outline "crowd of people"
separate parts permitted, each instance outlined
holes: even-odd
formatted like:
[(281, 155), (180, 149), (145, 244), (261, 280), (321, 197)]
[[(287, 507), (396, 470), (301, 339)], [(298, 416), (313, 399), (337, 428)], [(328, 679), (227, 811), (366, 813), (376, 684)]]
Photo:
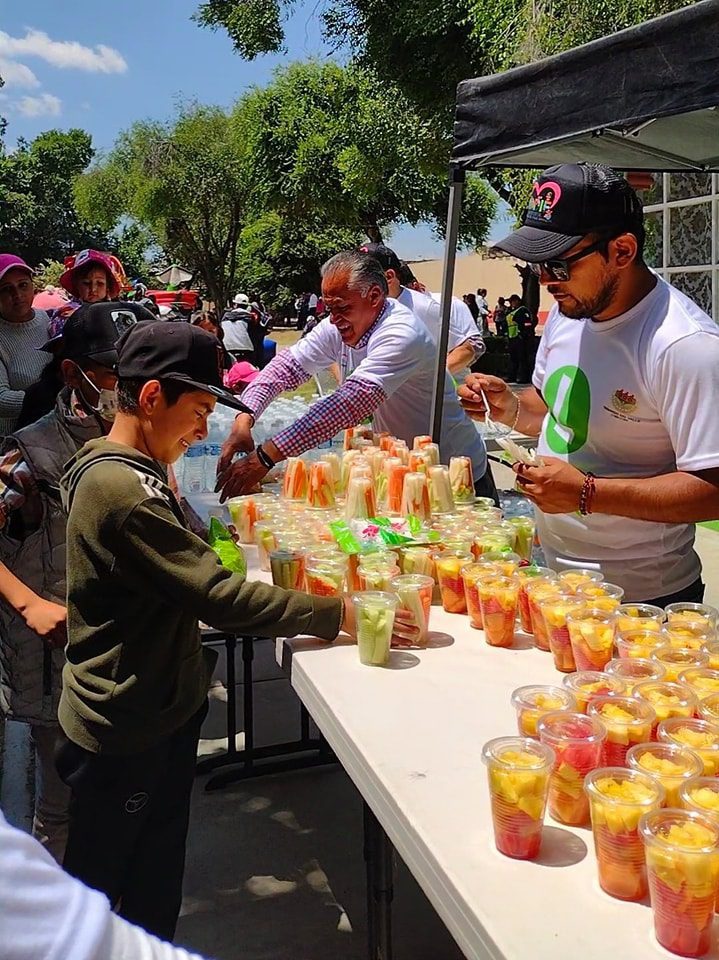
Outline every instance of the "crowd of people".
[[(371, 418), (375, 427), (407, 441), (429, 432), (440, 316), (439, 295), (426, 291), (388, 246), (368, 244), (333, 255), (321, 269), (321, 303), (308, 297), (303, 338), (265, 364), (259, 354), (264, 310), (242, 293), (220, 318), (206, 310), (185, 323), (159, 321), (139, 299), (120, 301), (121, 265), (108, 254), (86, 250), (72, 259), (62, 281), (75, 300), (53, 317), (33, 307), (33, 270), (14, 254), (0, 254), (0, 701), (5, 715), (28, 723), (35, 757), (36, 781), (33, 833), (45, 851), (0, 820), (0, 901), (12, 960), (66, 953), (47, 951), (72, 929), (77, 957), (182, 956), (143, 932), (172, 941), (180, 906), (191, 787), (214, 656), (200, 643), (199, 621), (226, 632), (268, 637), (312, 634), (329, 641), (356, 628), (347, 599), (315, 597), (245, 580), (224, 568), (208, 545), (188, 528), (170, 466), (205, 436), (216, 402), (237, 411), (217, 467), (221, 500), (254, 490), (274, 467)], [(482, 437), (471, 420), (488, 417), (537, 440), (540, 463), (515, 466), (517, 485), (536, 506), (540, 537), (548, 563), (559, 570), (591, 566), (624, 588), (626, 599), (657, 604), (702, 599), (704, 590), (692, 525), (719, 516), (719, 429), (710, 400), (719, 393), (719, 330), (694, 303), (651, 271), (643, 260), (644, 227), (641, 203), (623, 176), (598, 165), (564, 164), (539, 176), (521, 227), (497, 246), (527, 263), (555, 300), (540, 346), (531, 387), (517, 394), (504, 380), (467, 370), (484, 349), (482, 330), (490, 314), (483, 289), (472, 303), (452, 298), (440, 448), (443, 462), (458, 454), (471, 458), (476, 494), (499, 501)], [(274, 398), (332, 367), (339, 385), (290, 426), (256, 446), (252, 430)], [(535, 319), (516, 294), (494, 312), (511, 342), (534, 339)], [(27, 929), (30, 903), (49, 901), (48, 920)], [(399, 612), (396, 629), (406, 641), (413, 629)], [(516, 349), (517, 380), (521, 380), (523, 354)]]

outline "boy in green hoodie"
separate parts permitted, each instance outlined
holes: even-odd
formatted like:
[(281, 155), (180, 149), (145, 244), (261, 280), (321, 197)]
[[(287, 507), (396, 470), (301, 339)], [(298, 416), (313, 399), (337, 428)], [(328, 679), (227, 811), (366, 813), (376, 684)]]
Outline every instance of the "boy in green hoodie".
[(354, 633), (350, 606), (340, 599), (315, 597), (245, 580), (223, 568), (212, 549), (187, 529), (180, 508), (167, 483), (166, 467), (207, 434), (207, 420), (217, 401), (243, 411), (243, 403), (222, 388), (222, 351), (218, 339), (194, 325), (159, 321), (137, 324), (118, 342), (118, 412), (108, 438), (89, 442), (70, 463), (62, 484), (67, 509), (68, 648), (58, 717), (64, 734), (57, 755), (58, 770), (72, 792), (65, 868), (88, 885), (105, 892), (122, 917), (167, 940), (172, 940), (181, 902), (186, 837), (197, 744), (214, 657), (200, 642), (198, 620), (224, 631), (268, 637), (308, 634), (332, 641), (342, 628)]

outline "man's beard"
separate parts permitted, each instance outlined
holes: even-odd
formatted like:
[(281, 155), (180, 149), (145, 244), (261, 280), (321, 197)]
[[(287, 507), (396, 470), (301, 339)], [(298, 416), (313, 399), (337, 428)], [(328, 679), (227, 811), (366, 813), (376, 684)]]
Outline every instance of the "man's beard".
[(581, 319), (592, 318), (606, 311), (614, 300), (618, 286), (618, 276), (614, 274), (606, 277), (592, 298), (581, 300), (568, 294), (557, 306), (561, 314), (570, 319)]

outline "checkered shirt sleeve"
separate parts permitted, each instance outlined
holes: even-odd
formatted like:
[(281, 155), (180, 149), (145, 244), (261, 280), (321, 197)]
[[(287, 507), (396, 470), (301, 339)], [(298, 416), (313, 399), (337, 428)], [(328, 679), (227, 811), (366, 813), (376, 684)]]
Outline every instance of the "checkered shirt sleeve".
[(253, 382), (246, 388), (241, 397), (242, 402), (251, 410), (256, 421), (275, 398), (285, 391), (295, 389), (310, 379), (310, 376), (294, 358), (289, 351), (284, 351), (271, 361)]

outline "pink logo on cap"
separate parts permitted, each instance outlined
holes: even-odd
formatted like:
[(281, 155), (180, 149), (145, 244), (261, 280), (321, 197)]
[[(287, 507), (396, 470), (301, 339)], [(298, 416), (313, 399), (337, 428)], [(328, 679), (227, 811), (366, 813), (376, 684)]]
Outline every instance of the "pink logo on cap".
[(532, 194), (529, 203), (528, 211), (548, 221), (551, 220), (554, 209), (562, 194), (562, 189), (558, 183), (551, 181), (545, 181), (541, 183), (536, 180), (533, 185)]

